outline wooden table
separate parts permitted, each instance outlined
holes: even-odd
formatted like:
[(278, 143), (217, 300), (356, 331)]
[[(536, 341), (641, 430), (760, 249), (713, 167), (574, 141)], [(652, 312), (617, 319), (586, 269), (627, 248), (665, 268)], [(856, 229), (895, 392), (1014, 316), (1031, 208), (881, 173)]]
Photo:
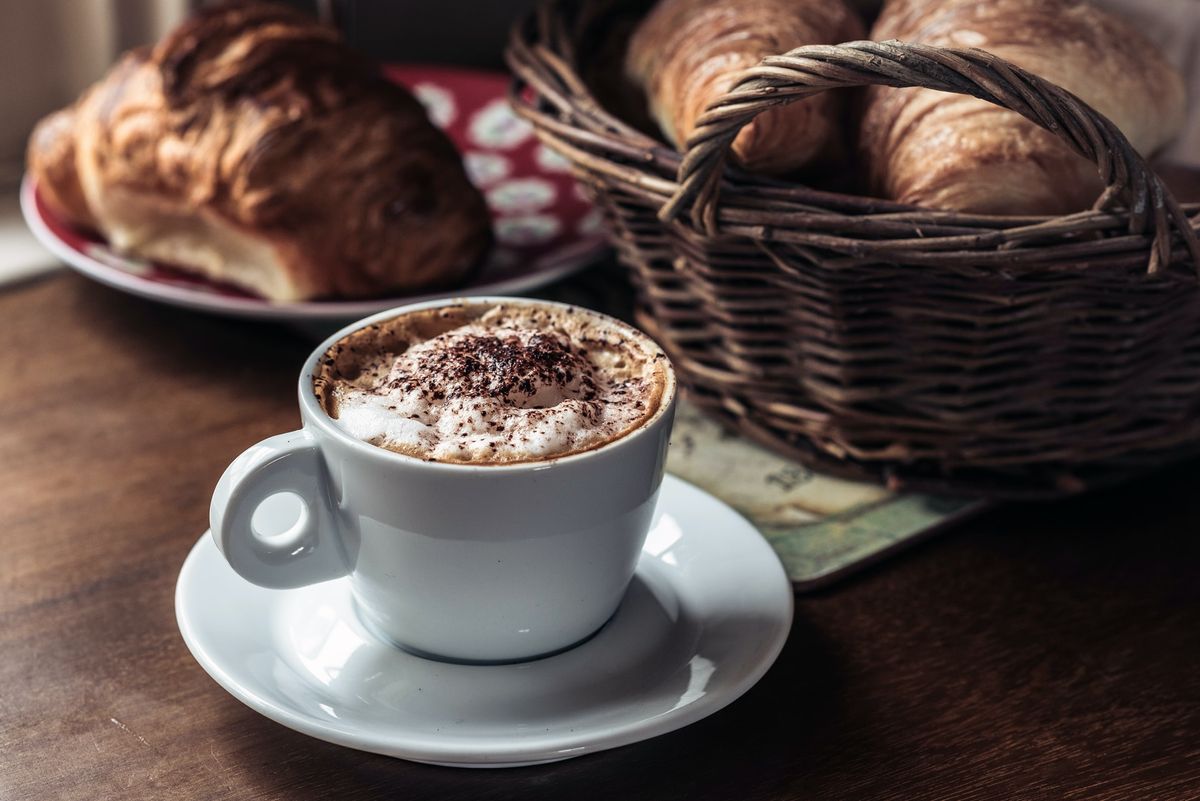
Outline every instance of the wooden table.
[(689, 728), (643, 743), (546, 767), (477, 772), (420, 766), (318, 742), (262, 718), (222, 691), (192, 659), (175, 628), (173, 592), (178, 569), (205, 525), (211, 488), (225, 465), (250, 442), (297, 426), (294, 377), (311, 343), (283, 329), (184, 313), (123, 296), (66, 273), (0, 293), (0, 799), (155, 799), (584, 799), (1015, 798), (1164, 799), (1200, 797), (1200, 498), (1196, 465), (1184, 466), (1126, 488), (1068, 502), (999, 509), (820, 595), (799, 598), (791, 639), (778, 663), (757, 687), (729, 708)]

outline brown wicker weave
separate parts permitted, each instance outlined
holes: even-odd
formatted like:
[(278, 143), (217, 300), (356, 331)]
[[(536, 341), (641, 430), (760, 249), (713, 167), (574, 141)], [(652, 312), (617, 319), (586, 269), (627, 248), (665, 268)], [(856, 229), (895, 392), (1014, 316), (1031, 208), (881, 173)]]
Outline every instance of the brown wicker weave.
[[(1072, 95), (982, 51), (942, 49), (894, 42), (805, 47), (765, 60), (706, 113), (685, 157), (605, 110), (580, 76), (590, 75), (627, 3), (547, 5), (516, 29), (507, 56), (516, 77), (511, 101), (547, 145), (567, 158), (606, 215), (613, 243), (639, 289), (639, 322), (666, 347), (694, 398), (749, 436), (825, 470), (914, 487), (1013, 497), (1061, 494), (1096, 487), (1200, 451), (1200, 257), (1195, 206), (1181, 207), (1113, 125)], [(1096, 164), (1108, 187), (1093, 210), (1058, 218), (984, 216), (921, 209), (876, 199), (823, 191), (741, 172), (726, 164), (726, 149), (740, 128), (761, 111), (825, 89), (866, 85), (921, 86), (976, 96), (1017, 112), (1052, 131)]]

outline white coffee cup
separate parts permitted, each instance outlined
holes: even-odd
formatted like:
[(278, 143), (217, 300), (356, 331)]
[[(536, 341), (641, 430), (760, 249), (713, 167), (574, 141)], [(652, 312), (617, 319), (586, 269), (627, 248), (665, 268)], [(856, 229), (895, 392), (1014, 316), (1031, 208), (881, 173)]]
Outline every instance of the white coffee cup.
[[(589, 638), (614, 614), (632, 577), (653, 514), (662, 477), (675, 406), (676, 382), (671, 370), (657, 413), (640, 427), (597, 449), (563, 457), (508, 465), (474, 465), (428, 462), (353, 439), (326, 414), (314, 394), (312, 379), (319, 360), (331, 345), (355, 330), (409, 312), (462, 302), (565, 305), (514, 298), (476, 298), (463, 301), (441, 300), (402, 307), (367, 318), (336, 333), (313, 351), (301, 371), (298, 390), (302, 429), (266, 439), (241, 454), (225, 471), (214, 492), (210, 515), (212, 535), (231, 566), (245, 579), (266, 587), (287, 589), (347, 575), (358, 613), (366, 626), (399, 646), (422, 655), (462, 662), (497, 662), (526, 660), (562, 650)], [(289, 532), (273, 537), (261, 537), (252, 527), (253, 512), (268, 498), (287, 491), (303, 499), (304, 510)]]

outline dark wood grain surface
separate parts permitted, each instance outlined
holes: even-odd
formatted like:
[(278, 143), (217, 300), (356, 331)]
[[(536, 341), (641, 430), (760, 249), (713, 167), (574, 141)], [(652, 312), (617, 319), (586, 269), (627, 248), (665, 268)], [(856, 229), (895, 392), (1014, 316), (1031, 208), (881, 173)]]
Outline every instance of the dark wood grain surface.
[(286, 329), (185, 313), (129, 298), (66, 273), (0, 293), (0, 800), (62, 799), (622, 799), (995, 798), (1164, 799), (1200, 797), (1200, 473), (1187, 464), (1118, 490), (1065, 502), (999, 509), (820, 595), (800, 597), (788, 647), (765, 679), (738, 703), (698, 724), (647, 742), (551, 766), (493, 771), (451, 770), (369, 755), (307, 738), (257, 715), (222, 691), (193, 661), (175, 627), (172, 592), (179, 567), (205, 525), (210, 491), (224, 466), (249, 443), (297, 425), (294, 376), (311, 343)]

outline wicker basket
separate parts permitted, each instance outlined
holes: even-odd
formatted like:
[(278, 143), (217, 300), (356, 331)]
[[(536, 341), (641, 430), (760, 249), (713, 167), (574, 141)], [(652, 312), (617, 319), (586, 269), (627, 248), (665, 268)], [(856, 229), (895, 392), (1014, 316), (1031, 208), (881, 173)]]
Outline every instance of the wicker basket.
[[(614, 26), (627, 25), (633, 3), (581, 3), (546, 5), (515, 29), (507, 56), (516, 79), (511, 101), (546, 145), (565, 157), (605, 213), (617, 255), (631, 270), (639, 295), (639, 323), (665, 346), (695, 400), (747, 435), (823, 470), (909, 487), (1006, 497), (1046, 496), (1088, 490), (1200, 451), (1200, 293), (1196, 206), (1180, 206), (1113, 124), (1070, 94), (982, 51), (942, 49), (894, 42), (802, 47), (749, 70), (730, 94), (710, 106), (685, 156), (605, 110), (583, 78), (611, 53)], [(1093, 210), (1062, 217), (1002, 217), (933, 211), (860, 196), (823, 191), (745, 173), (726, 164), (726, 150), (739, 129), (761, 111), (823, 90), (871, 84), (925, 87), (973, 95), (1019, 113), (1054, 132), (1097, 166), (1108, 187)]]

